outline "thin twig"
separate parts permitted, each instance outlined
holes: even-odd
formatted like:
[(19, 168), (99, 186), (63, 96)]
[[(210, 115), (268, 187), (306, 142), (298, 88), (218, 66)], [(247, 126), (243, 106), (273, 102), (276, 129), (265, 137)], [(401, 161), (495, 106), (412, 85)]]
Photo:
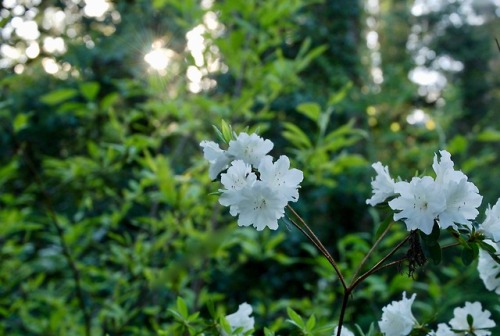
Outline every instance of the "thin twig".
[(399, 243), (384, 257), (378, 262), (369, 270), (359, 277), (351, 284), (350, 289), (353, 289), (358, 285), (364, 280), (372, 274), (375, 273), (384, 262), (397, 252), (397, 250), (401, 247), (407, 242), (411, 235), (408, 235)]
[(338, 323), (337, 328), (337, 336), (341, 336), (342, 327), (345, 314), (347, 307), (349, 296), (352, 291), (353, 288), (349, 287), (344, 292), (341, 309)]
[(353, 276), (352, 279), (351, 286), (354, 281), (364, 265), (377, 246), (378, 246), (390, 229), (394, 222), (392, 220), (380, 236), (375, 242), (373, 246), (370, 249), (361, 262)]
[[(323, 254), (333, 267), (336, 273), (339, 278), (345, 291), (347, 289), (347, 285), (343, 276), (335, 260), (324, 246), (317, 236), (314, 233), (302, 218), (295, 211), (289, 204), (287, 207), (301, 223), (310, 235), (306, 235), (315, 245)], [(295, 224), (297, 227), (299, 225)]]

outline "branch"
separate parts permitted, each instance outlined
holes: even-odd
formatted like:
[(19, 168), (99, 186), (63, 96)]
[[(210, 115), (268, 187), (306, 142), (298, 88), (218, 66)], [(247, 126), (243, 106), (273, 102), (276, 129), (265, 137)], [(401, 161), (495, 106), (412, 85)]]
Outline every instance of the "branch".
[(289, 204), (287, 207), (294, 215), (297, 218), (304, 228), (303, 228), (292, 220), (291, 220), (294, 225), (310, 240), (318, 249), (325, 257), (330, 263), (333, 267), (341, 282), (345, 291), (347, 289), (347, 285), (343, 276), (337, 264), (334, 259), (319, 239), (305, 222)]
[[(392, 220), (380, 236), (375, 242), (363, 259), (357, 269), (352, 278), (353, 282), (355, 282), (354, 281), (361, 270), (363, 265), (365, 264), (369, 257), (380, 243), (383, 239), (390, 229), (394, 222)], [(351, 284), (352, 286), (352, 281)]]

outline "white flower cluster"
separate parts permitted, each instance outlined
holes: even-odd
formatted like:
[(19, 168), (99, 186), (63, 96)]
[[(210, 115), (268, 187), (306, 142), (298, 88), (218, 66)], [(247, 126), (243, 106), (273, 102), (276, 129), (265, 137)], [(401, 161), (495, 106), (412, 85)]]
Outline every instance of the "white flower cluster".
[[(495, 293), (500, 295), (500, 266), (489, 254), (481, 249), (479, 251), (478, 269), (480, 277), (488, 290), (495, 291)], [(494, 243), (490, 241), (486, 241), (495, 248), (497, 256), (500, 254), (500, 243)]]
[[(464, 307), (460, 308), (458, 307), (454, 309), (454, 317), (450, 320), (448, 324), (440, 323), (436, 331), (431, 331), (427, 336), (446, 336), (469, 335), (486, 336), (491, 335), (491, 331), (487, 330), (496, 326), (495, 322), (490, 318), (491, 314), (487, 309), (483, 311), (480, 303), (476, 302), (472, 303), (466, 302)], [(384, 336), (405, 336), (410, 334), (414, 328), (419, 326), (411, 311), (412, 305), (416, 297), (415, 293), (408, 299), (403, 291), (403, 298), (399, 301), (394, 301), (383, 308), (382, 318), (378, 323), (381, 331)]]
[(209, 176), (215, 180), (219, 174), (227, 169), (225, 173), (221, 173), (221, 181), (225, 189), (220, 189), (221, 195), (219, 203), (230, 208), (230, 215), (238, 216), (238, 225), (243, 226), (253, 225), (259, 231), (267, 227), (273, 230), (278, 229), (278, 220), (284, 216), (284, 210), (289, 201), (298, 201), (299, 196), (298, 191), (299, 185), (303, 178), (303, 173), (297, 169), (290, 169), (290, 162), (287, 156), (282, 156), (274, 162), (272, 157), (267, 155), (273, 147), (273, 142), (264, 139), (255, 134), (240, 133), (235, 139), (230, 141), (227, 150), (221, 149), (217, 143), (210, 141), (202, 141), (200, 145), (204, 151), (204, 156), (210, 163)]
[(394, 301), (390, 304), (384, 307), (382, 317), (378, 323), (381, 331), (385, 336), (398, 336), (409, 335), (413, 328), (417, 323), (411, 311), (411, 307), (416, 297), (414, 293), (410, 299), (406, 298), (406, 292), (403, 292), (403, 296), (401, 301)]
[[(419, 229), (426, 234), (431, 234), (436, 219), (441, 229), (450, 227), (457, 228), (457, 224), (471, 228), (471, 220), (474, 220), (479, 213), (477, 209), (482, 201), (482, 197), (479, 193), (478, 189), (463, 172), (455, 170), (451, 155), (443, 149), (440, 153), (440, 161), (436, 154), (432, 166), (436, 175), (435, 179), (429, 176), (419, 177), (413, 177), (410, 182), (404, 181), (395, 182), (391, 177), (388, 169), (379, 162), (372, 165), (377, 173), (376, 177), (372, 182), (373, 195), (366, 203), (373, 206), (385, 202), (388, 198), (395, 197), (387, 203), (393, 210), (398, 211), (394, 215), (394, 220), (404, 220), (408, 231)], [(500, 220), (487, 225), (484, 232), (489, 235), (495, 233), (500, 239)]]
[[(242, 336), (246, 334), (246, 333), (254, 328), (254, 319), (251, 315), (253, 311), (251, 306), (247, 302), (240, 304), (238, 309), (235, 313), (225, 316), (227, 321), (231, 327), (232, 335), (237, 336)], [(241, 332), (236, 334), (233, 332), (239, 328), (241, 328)], [(221, 336), (228, 336), (226, 332), (221, 331)]]
[(493, 207), (488, 207), (485, 212), (486, 216), (484, 221), (481, 226), (480, 231), (484, 233), (484, 235), (490, 239), (495, 242), (500, 242), (500, 198)]
[(458, 307), (454, 309), (454, 317), (449, 321), (449, 325), (444, 323), (438, 324), (437, 330), (429, 333), (428, 336), (448, 336), (465, 335), (488, 336), (493, 334), (488, 329), (496, 326), (496, 324), (491, 318), (490, 320), (491, 314), (488, 310), (482, 310), (481, 303), (477, 302), (472, 303), (466, 302), (464, 307), (460, 308)]

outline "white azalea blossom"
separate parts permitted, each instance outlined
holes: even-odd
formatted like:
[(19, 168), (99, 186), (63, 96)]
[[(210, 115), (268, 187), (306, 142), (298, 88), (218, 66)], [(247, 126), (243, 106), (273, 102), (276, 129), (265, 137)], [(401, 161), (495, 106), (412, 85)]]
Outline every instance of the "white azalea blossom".
[(298, 191), (299, 184), (303, 179), (303, 172), (297, 169), (289, 169), (290, 163), (288, 157), (282, 156), (273, 164), (271, 156), (264, 157), (259, 165), (258, 169), (261, 181), (276, 191), (288, 201), (297, 201), (299, 196)]
[(479, 231), (484, 233), (485, 237), (492, 240), (496, 242), (500, 242), (500, 199), (498, 199), (496, 203), (493, 207), (489, 207), (486, 210), (486, 218), (480, 227)]
[(432, 331), (426, 336), (456, 336), (456, 334), (452, 331), (448, 325), (444, 323), (439, 323), (436, 331)]
[[(241, 332), (236, 334), (231, 335), (238, 336), (243, 336), (247, 332), (254, 328), (254, 319), (251, 315), (253, 311), (251, 306), (247, 302), (240, 304), (238, 309), (235, 313), (228, 315), (225, 317), (230, 326), (232, 331), (234, 331), (239, 328), (243, 328)], [(223, 331), (220, 333), (224, 336), (229, 336)]]
[(438, 188), (437, 192), (445, 196), (446, 203), (446, 207), (439, 215), (439, 224), (442, 229), (449, 227), (457, 228), (456, 224), (462, 224), (471, 227), (470, 221), (476, 218), (479, 213), (477, 209), (480, 205), (482, 201), (482, 197), (479, 193), (478, 188), (472, 183), (467, 181), (467, 176), (461, 172), (453, 169), (454, 164), (451, 159), (451, 155), (445, 150), (440, 151), (441, 159), (439, 162), (436, 154), (434, 158), (433, 168), (436, 174), (436, 184)]
[(445, 150), (439, 151), (441, 158), (439, 162), (437, 155), (434, 156), (433, 165), (432, 164), (433, 169), (436, 174), (436, 182), (439, 184), (446, 184), (452, 181), (458, 182), (463, 179), (467, 179), (466, 175), (460, 171), (453, 170), (454, 164), (451, 158), (451, 154)]
[[(472, 333), (477, 336), (486, 336), (491, 335), (491, 331), (487, 330), (496, 326), (495, 322), (491, 318), (490, 320), (491, 314), (488, 310), (482, 310), (481, 302), (473, 302), (475, 303), (466, 302), (463, 308), (458, 307), (454, 309), (454, 317), (450, 320), (449, 324), (452, 330), (458, 335), (464, 335)], [(469, 325), (467, 318), (468, 314), (473, 318), (472, 325)]]
[[(347, 328), (348, 327), (343, 326), (342, 327), (341, 331), (340, 336), (354, 336), (356, 335)], [(334, 332), (333, 332), (332, 336), (337, 336), (338, 331), (338, 327), (339, 326), (335, 327)]]
[(262, 230), (267, 227), (273, 230), (278, 229), (278, 220), (284, 216), (287, 203), (291, 201), (296, 202), (299, 197), (298, 190), (303, 179), (303, 172), (297, 169), (290, 169), (290, 161), (288, 157), (282, 156), (274, 162), (272, 157), (266, 154), (273, 148), (273, 144), (270, 140), (264, 139), (255, 134), (240, 133), (235, 140), (231, 140), (227, 151), (222, 150), (216, 142), (202, 141), (200, 144), (204, 151), (204, 156), (210, 163), (210, 177), (214, 179), (224, 170), (228, 170), (220, 175), (224, 189), (218, 189), (221, 193), (219, 201), (221, 205), (229, 206), (231, 216), (238, 216), (238, 226), (253, 226), (258, 230)]
[(394, 214), (394, 220), (404, 219), (408, 231), (419, 229), (426, 234), (431, 234), (434, 222), (437, 217), (446, 207), (446, 201), (443, 195), (438, 192), (438, 187), (435, 181), (430, 177), (426, 176), (422, 178), (414, 177), (409, 183), (404, 181), (395, 183), (395, 190), (400, 196), (389, 202), (389, 206), (394, 210), (401, 210)]
[(386, 336), (402, 336), (409, 335), (413, 328), (417, 323), (411, 311), (412, 306), (417, 294), (413, 294), (410, 299), (406, 298), (406, 292), (403, 292), (403, 296), (401, 301), (394, 301), (390, 304), (384, 307), (382, 317), (378, 323), (381, 331)]
[[(477, 268), (478, 268), (479, 275), (484, 284), (487, 289), (491, 291), (495, 291), (495, 293), (500, 295), (500, 266), (489, 254), (481, 249), (479, 251), (479, 259)], [(494, 246), (497, 254), (500, 253), (500, 243), (495, 243), (486, 240), (485, 242), (489, 243), (490, 245)]]
[(240, 159), (256, 167), (260, 164), (260, 162), (272, 149), (274, 145), (270, 140), (264, 139), (256, 134), (247, 135), (249, 134), (242, 132), (237, 136), (236, 140), (231, 140), (229, 143), (229, 147), (227, 153), (235, 159)]
[(251, 170), (251, 166), (243, 161), (241, 160), (235, 160), (225, 173), (221, 175), (221, 182), (226, 189), (226, 190), (221, 189), (222, 194), (219, 200), (220, 204), (226, 206), (230, 206), (230, 212), (234, 217), (239, 213), (238, 205), (240, 198), (242, 189), (247, 188), (251, 188), (257, 178), (255, 174)]
[(248, 226), (252, 225), (259, 231), (263, 230), (266, 226), (275, 231), (278, 227), (278, 220), (284, 216), (284, 209), (287, 203), (287, 200), (273, 189), (267, 186), (262, 181), (258, 181), (250, 188), (245, 188), (241, 190), (238, 203), (236, 204), (239, 212), (238, 225), (243, 226)]
[(227, 155), (226, 151), (222, 150), (216, 142), (210, 141), (203, 141), (199, 144), (203, 149), (204, 154), (204, 158), (210, 163), (209, 173), (209, 177), (213, 180), (217, 178), (218, 174), (228, 167), (229, 163), (231, 162), (231, 158)]
[(384, 167), (379, 161), (371, 165), (378, 175), (371, 182), (373, 196), (369, 199), (365, 202), (373, 206), (382, 203), (388, 198), (395, 195), (394, 186), (395, 188), (395, 181), (391, 177), (387, 166)]
[(470, 220), (476, 218), (479, 213), (477, 209), (480, 205), (482, 201), (482, 196), (479, 195), (477, 187), (473, 183), (467, 182), (466, 178), (459, 181), (460, 182), (451, 181), (445, 186), (441, 186), (441, 189), (445, 196), (446, 200), (446, 208), (443, 212), (439, 214), (439, 219), (440, 227), (444, 229), (450, 226), (456, 228), (455, 223), (466, 225), (470, 228), (471, 226)]

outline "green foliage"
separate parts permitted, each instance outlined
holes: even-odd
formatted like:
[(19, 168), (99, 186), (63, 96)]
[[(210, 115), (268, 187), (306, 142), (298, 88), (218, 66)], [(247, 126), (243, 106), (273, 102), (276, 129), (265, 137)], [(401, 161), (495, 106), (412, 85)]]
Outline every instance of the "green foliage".
[[(6, 27), (11, 19), (34, 13), (41, 35), (39, 39), (40, 56), (26, 59), (24, 51), (30, 43), (14, 33), (4, 42), (21, 50), (20, 62), (0, 68), (0, 330), (1, 335), (219, 335), (221, 330), (234, 335), (225, 317), (244, 301), (251, 303), (256, 321), (255, 335), (331, 335), (340, 311), (341, 286), (330, 265), (290, 223), (282, 222), (277, 232), (242, 229), (214, 197), (220, 186), (209, 179), (199, 142), (218, 139), (227, 144), (236, 132), (257, 130), (275, 143), (273, 154), (289, 153), (294, 166), (304, 171), (305, 178), (297, 207), (339, 261), (349, 279), (374, 243), (391, 224), (394, 235), (385, 238), (364, 267), (364, 271), (405, 237), (405, 231), (388, 216), (369, 213), (366, 206), (371, 172), (368, 163), (380, 160), (390, 165), (396, 175), (409, 176), (430, 164), (431, 153), (445, 146), (485, 194), (485, 205), (497, 198), (498, 176), (495, 170), (499, 137), (494, 102), (497, 92), (483, 85), (474, 103), (484, 105), (479, 97), (494, 97), (482, 120), (474, 120), (475, 127), (468, 130), (471, 107), (461, 98), (469, 88), (465, 85), (474, 73), (455, 74), (464, 81), (449, 80), (445, 106), (436, 110), (437, 131), (407, 124), (404, 119), (415, 103), (424, 104), (407, 75), (410, 65), (405, 47), (409, 29), (403, 8), (381, 0), (381, 28), (379, 32), (385, 82), (376, 91), (366, 60), (372, 57), (363, 40), (366, 11), (362, 2), (301, 0), (217, 1), (208, 9), (197, 1), (171, 0), (113, 2), (113, 7), (100, 18), (86, 16), (81, 7), (43, 0), (36, 11), (4, 9), (0, 26)], [(346, 324), (360, 335), (374, 335), (381, 307), (407, 289), (429, 296), (429, 302), (417, 307), (431, 324), (466, 300), (478, 300), (497, 308), (498, 300), (478, 284), (474, 261), (480, 247), (496, 257), (490, 246), (472, 236), (459, 242), (452, 255), (440, 252), (452, 241), (453, 233), (439, 243), (434, 235), (420, 237), (425, 254), (434, 262), (415, 272), (413, 280), (396, 267), (376, 273), (353, 293)], [(188, 49), (187, 34), (200, 24), (209, 26), (212, 13), (221, 25), (214, 31), (204, 30), (204, 62), (200, 63)], [(164, 72), (151, 69), (143, 59), (155, 41), (176, 54)], [(62, 32), (44, 22), (47, 9), (67, 10), (73, 21)], [(61, 54), (47, 52), (42, 44), (45, 37), (62, 37), (67, 51)], [(202, 74), (199, 91), (192, 90), (187, 73)], [(56, 63), (60, 70), (53, 75), (44, 70), (48, 59)], [(213, 71), (208, 60), (216, 60), (220, 67)], [(460, 55), (460, 59), (473, 62), (469, 55)], [(401, 126), (398, 132), (391, 128), (393, 122)], [(473, 32), (466, 33), (478, 45)]]

